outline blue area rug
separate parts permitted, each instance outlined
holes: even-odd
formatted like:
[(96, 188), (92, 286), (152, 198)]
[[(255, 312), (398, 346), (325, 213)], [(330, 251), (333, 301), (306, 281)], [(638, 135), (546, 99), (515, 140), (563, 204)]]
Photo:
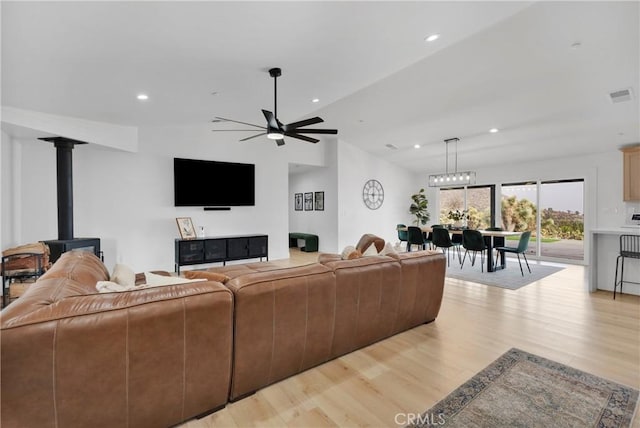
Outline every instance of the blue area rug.
[(524, 276), (522, 276), (517, 260), (507, 259), (507, 268), (493, 272), (488, 273), (486, 270), (486, 259), (485, 261), (484, 272), (481, 272), (480, 263), (480, 257), (478, 256), (474, 267), (467, 258), (462, 269), (456, 258), (451, 260), (446, 272), (447, 277), (514, 290), (530, 284), (564, 269), (563, 267), (536, 264), (530, 262), (531, 273), (529, 273), (523, 260), (523, 264)]

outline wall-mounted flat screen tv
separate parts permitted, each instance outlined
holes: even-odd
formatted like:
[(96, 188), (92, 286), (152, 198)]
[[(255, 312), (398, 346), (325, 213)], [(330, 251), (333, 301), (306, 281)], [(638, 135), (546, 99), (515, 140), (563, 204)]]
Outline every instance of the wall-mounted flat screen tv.
[(188, 159), (180, 158), (174, 158), (174, 196), (175, 206), (255, 206), (255, 164), (250, 164)]

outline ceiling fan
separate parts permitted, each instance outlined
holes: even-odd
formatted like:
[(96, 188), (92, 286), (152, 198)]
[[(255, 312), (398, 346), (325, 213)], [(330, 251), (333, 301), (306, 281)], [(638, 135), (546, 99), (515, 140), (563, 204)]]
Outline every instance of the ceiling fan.
[(277, 78), (282, 74), (280, 68), (273, 68), (268, 71), (270, 75), (274, 80), (274, 112), (262, 110), (266, 120), (266, 126), (257, 125), (230, 119), (220, 117), (216, 117), (212, 122), (231, 122), (251, 126), (259, 129), (248, 129), (226, 130), (219, 129), (211, 131), (217, 132), (222, 131), (249, 131), (260, 132), (257, 134), (238, 141), (244, 141), (261, 136), (265, 135), (270, 139), (274, 140), (278, 146), (285, 145), (284, 136), (298, 139), (312, 143), (316, 143), (320, 140), (301, 134), (336, 134), (339, 132), (335, 129), (312, 129), (303, 127), (323, 122), (323, 118), (315, 117), (287, 124), (282, 124), (277, 116)]

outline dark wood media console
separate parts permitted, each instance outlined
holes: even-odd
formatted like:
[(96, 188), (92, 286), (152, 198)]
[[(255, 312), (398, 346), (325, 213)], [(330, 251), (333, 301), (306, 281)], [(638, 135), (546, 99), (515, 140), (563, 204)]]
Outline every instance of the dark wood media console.
[(228, 261), (256, 258), (268, 260), (268, 235), (239, 235), (235, 236), (230, 236), (210, 237), (191, 239), (175, 239), (175, 272), (180, 273), (180, 266), (223, 262), (223, 266)]

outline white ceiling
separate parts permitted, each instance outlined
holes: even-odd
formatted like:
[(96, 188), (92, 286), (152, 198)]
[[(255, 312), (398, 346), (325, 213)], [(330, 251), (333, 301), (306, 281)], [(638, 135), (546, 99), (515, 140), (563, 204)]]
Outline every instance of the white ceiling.
[[(137, 2), (2, 2), (2, 105), (123, 125), (140, 126), (207, 124), (215, 115), (260, 124), (264, 122), (260, 109), (273, 110), (273, 82), (266, 70), (281, 66), (284, 75), (278, 80), (278, 116), (285, 123), (317, 114), (326, 120), (320, 127), (339, 128), (339, 138), (419, 172), (440, 172), (444, 167), (444, 138), (459, 137), (459, 170), (511, 162), (599, 152), (640, 141), (638, 94), (640, 89), (639, 2)], [(612, 104), (608, 92), (631, 87), (636, 96), (631, 102)], [(424, 37), (435, 32), (441, 34), (440, 40), (425, 44)], [(142, 91), (151, 98), (141, 103), (134, 97)], [(384, 146), (391, 143), (400, 148), (393, 152)], [(487, 133), (492, 126), (502, 130), (496, 134)], [(3, 125), (4, 132), (17, 132)]]

